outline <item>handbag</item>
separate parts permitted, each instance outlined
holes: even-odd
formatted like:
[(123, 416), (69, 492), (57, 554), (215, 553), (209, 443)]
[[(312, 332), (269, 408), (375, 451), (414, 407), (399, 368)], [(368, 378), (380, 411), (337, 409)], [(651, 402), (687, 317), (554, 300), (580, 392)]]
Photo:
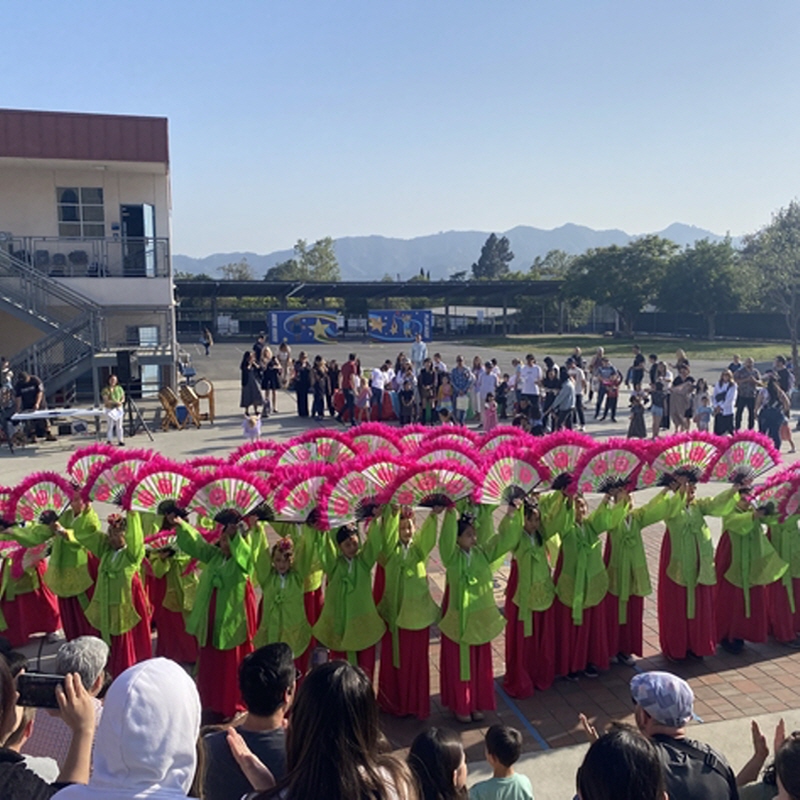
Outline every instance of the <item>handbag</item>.
[(456, 398), (456, 410), (463, 411), (467, 411), (469, 408), (469, 399), (468, 395), (461, 395)]

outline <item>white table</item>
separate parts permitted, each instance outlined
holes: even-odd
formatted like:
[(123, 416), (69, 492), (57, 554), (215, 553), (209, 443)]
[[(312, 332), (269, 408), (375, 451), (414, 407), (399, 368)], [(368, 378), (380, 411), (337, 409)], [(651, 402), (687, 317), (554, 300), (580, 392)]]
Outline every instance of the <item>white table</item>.
[(96, 438), (99, 438), (100, 430), (100, 418), (105, 416), (105, 408), (55, 408), (53, 409), (42, 409), (34, 411), (24, 411), (14, 414), (11, 419), (12, 422), (19, 422), (31, 420), (49, 420), (72, 417), (94, 419), (96, 432)]

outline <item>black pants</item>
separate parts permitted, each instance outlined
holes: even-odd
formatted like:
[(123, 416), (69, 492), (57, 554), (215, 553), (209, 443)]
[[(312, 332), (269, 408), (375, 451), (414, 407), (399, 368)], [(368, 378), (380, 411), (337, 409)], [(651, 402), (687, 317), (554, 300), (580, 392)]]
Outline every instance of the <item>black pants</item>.
[(745, 397), (737, 396), (735, 406), (736, 409), (734, 426), (736, 430), (740, 430), (745, 408), (748, 412), (748, 429), (751, 430), (754, 428), (755, 416), (755, 397)]
[(602, 419), (605, 419), (609, 413), (612, 421), (616, 422), (616, 415), (618, 396), (614, 395), (606, 394), (606, 404)]
[(576, 398), (575, 413), (580, 426), (585, 428), (585, 418), (584, 411), (582, 394), (576, 394)]
[(601, 408), (606, 395), (606, 391), (605, 386), (603, 383), (598, 384), (597, 397), (595, 412), (594, 417), (596, 419), (599, 417)]
[(529, 394), (523, 394), (522, 397), (528, 400), (528, 416), (531, 420), (540, 418), (541, 414), (539, 400), (539, 395)]
[(349, 412), (351, 425), (355, 425), (355, 392), (351, 389), (343, 389), (344, 401), (344, 406), (341, 413), (338, 415), (338, 419), (342, 422), (344, 414)]
[(714, 417), (714, 434), (719, 435), (723, 435), (728, 434), (733, 435), (734, 431), (734, 414), (727, 415), (717, 414)]
[(378, 388), (372, 387), (372, 394), (371, 407), (377, 407), (377, 419), (379, 422), (382, 418), (383, 390)]
[(307, 388), (297, 389), (297, 404), (298, 416), (303, 417), (309, 417), (308, 398), (308, 389)]

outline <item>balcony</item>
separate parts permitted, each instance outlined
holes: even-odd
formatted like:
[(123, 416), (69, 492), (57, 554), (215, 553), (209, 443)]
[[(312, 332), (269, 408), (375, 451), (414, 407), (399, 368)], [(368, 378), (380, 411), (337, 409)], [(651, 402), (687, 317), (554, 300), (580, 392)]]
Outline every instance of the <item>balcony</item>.
[(0, 247), (7, 252), (48, 277), (61, 278), (101, 278), (106, 277), (143, 278), (170, 277), (170, 259), (169, 242), (168, 238), (145, 237), (83, 238), (43, 237), (28, 236), (20, 237), (0, 233)]

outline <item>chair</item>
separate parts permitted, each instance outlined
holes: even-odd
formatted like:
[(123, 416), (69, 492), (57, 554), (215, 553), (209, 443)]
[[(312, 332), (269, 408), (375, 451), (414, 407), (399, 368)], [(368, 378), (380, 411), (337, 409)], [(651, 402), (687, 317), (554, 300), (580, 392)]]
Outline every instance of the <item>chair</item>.
[(162, 430), (167, 431), (172, 427), (179, 430), (184, 427), (178, 419), (176, 411), (179, 400), (176, 394), (168, 385), (159, 389), (159, 397), (164, 413), (164, 418), (161, 424)]
[(195, 390), (187, 385), (181, 385), (179, 388), (180, 398), (187, 410), (189, 415), (187, 422), (191, 421), (197, 428), (201, 427), (201, 419), (199, 399)]
[(208, 412), (201, 414), (201, 418), (207, 418), (210, 423), (214, 424), (215, 412), (214, 387), (213, 383), (208, 379), (204, 377), (197, 380), (193, 388), (199, 399), (203, 399), (207, 401), (208, 405)]

